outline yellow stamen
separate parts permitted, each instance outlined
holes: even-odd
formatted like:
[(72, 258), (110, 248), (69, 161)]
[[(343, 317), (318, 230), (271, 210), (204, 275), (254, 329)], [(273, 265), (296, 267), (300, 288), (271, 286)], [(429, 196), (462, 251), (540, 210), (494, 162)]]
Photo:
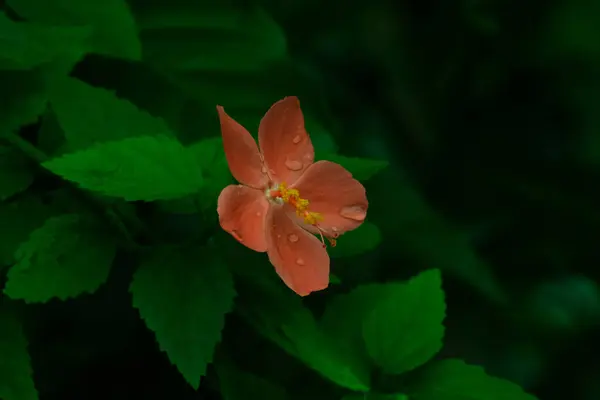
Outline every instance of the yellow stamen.
[[(294, 207), (298, 216), (303, 218), (304, 222), (317, 228), (324, 247), (325, 247), (324, 232), (332, 247), (335, 247), (336, 243), (335, 239), (330, 237), (326, 233), (319, 225), (319, 222), (324, 219), (320, 213), (309, 211), (309, 201), (300, 197), (300, 192), (296, 189), (289, 189), (284, 181), (274, 190), (270, 191), (270, 196), (281, 198), (284, 202), (289, 204)], [(338, 237), (335, 233), (333, 236)]]

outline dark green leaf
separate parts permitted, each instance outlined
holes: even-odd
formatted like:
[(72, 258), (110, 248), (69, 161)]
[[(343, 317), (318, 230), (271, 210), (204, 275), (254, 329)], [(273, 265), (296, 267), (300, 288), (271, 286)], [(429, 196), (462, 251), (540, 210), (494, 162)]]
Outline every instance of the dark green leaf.
[(401, 394), (386, 394), (370, 393), (364, 394), (366, 395), (360, 394), (354, 394), (348, 395), (343, 397), (342, 400), (410, 400), (407, 395)]
[(274, 288), (266, 283), (262, 283), (260, 291), (253, 292), (251, 297), (247, 296), (245, 302), (240, 305), (240, 310), (245, 320), (264, 336), (278, 345), (291, 355), (301, 360), (307, 365), (333, 382), (343, 387), (358, 391), (367, 391), (369, 387), (369, 374), (368, 367), (344, 352), (336, 343), (336, 339), (323, 334), (310, 311), (304, 307), (295, 294), (290, 293), (285, 289)]
[(198, 2), (175, 2), (167, 8), (162, 5), (152, 5), (144, 4), (134, 8), (139, 16), (145, 60), (163, 69), (175, 72), (215, 71), (224, 72), (257, 71), (274, 61), (282, 59), (286, 54), (286, 41), (283, 32), (270, 16), (260, 9), (251, 10), (220, 5), (210, 5)]
[(87, 48), (87, 41), (91, 34), (91, 28), (84, 26), (53, 26), (34, 23), (16, 22), (9, 19), (4, 12), (0, 11), (0, 69), (28, 69), (59, 60), (78, 60), (85, 52)]
[(115, 241), (94, 222), (86, 221), (83, 217), (71, 214), (48, 219), (44, 225), (31, 233), (30, 238), (19, 247), (15, 255), (16, 263), (8, 273), (8, 281), (4, 290), (5, 294), (14, 299), (22, 299), (28, 302), (46, 302), (55, 297), (64, 300), (86, 292), (92, 293), (107, 279), (116, 250)]
[(363, 323), (363, 333), (368, 353), (375, 362), (388, 373), (397, 374), (409, 371), (423, 364), (433, 357), (441, 348), (444, 335), (443, 321), (445, 317), (445, 310), (444, 293), (441, 287), (441, 276), (439, 270), (427, 270), (406, 283), (395, 283), (387, 284), (385, 289), (386, 295), (378, 301)]
[(333, 258), (340, 257), (347, 257), (359, 255), (375, 249), (381, 241), (381, 234), (377, 226), (369, 222), (365, 222), (358, 229), (346, 233), (339, 238), (335, 247), (329, 249), (330, 256)]
[(235, 294), (232, 278), (226, 266), (209, 249), (197, 247), (182, 249), (158, 248), (145, 260), (135, 274), (130, 290), (133, 296), (133, 304), (139, 311), (147, 326), (155, 332), (158, 344), (192, 387), (198, 388), (201, 377), (205, 375), (207, 366), (212, 360), (215, 347), (220, 339), (225, 320), (225, 316), (232, 308)]
[(537, 400), (535, 397), (523, 391), (521, 387), (507, 380), (489, 376), (480, 366), (469, 365), (458, 359), (448, 359), (434, 362), (425, 367), (420, 378), (409, 383), (409, 395), (411, 400)]
[(43, 166), (61, 177), (79, 184), (82, 188), (96, 191), (108, 196), (120, 197), (128, 201), (148, 201), (177, 198), (198, 192), (202, 186), (202, 176), (197, 165), (182, 145), (175, 138), (164, 136), (145, 136), (104, 143), (45, 162)]
[(47, 94), (45, 89), (42, 75), (36, 71), (3, 71), (0, 75), (0, 87), (2, 87), (3, 94), (0, 98), (0, 133), (8, 133), (18, 129), (24, 125), (35, 123), (40, 115), (45, 111), (47, 103)]
[(27, 347), (28, 343), (23, 331), (21, 324), (12, 311), (2, 304), (7, 301), (0, 301), (0, 353), (2, 357), (0, 360), (0, 397), (4, 400), (37, 400), (38, 396), (33, 379), (33, 372)]
[(92, 86), (80, 80), (73, 78), (64, 78), (53, 82), (50, 92), (50, 103), (59, 123), (63, 130), (70, 149), (74, 150), (91, 146), (96, 143), (141, 136), (151, 136), (156, 135), (173, 136), (172, 132), (162, 119), (155, 118), (126, 100), (118, 98), (114, 93), (105, 89)]
[(341, 284), (341, 281), (339, 277), (333, 274), (330, 274), (330, 278), (329, 280), (330, 284)]
[[(435, 267), (452, 274), (470, 284), (490, 299), (499, 303), (506, 301), (506, 294), (495, 278), (492, 268), (477, 253), (473, 247), (469, 235), (449, 222), (432, 207), (406, 178), (402, 177), (395, 182), (386, 193), (388, 197), (394, 199), (393, 218), (386, 219), (379, 219), (382, 230), (393, 232), (399, 250), (408, 256), (416, 259), (423, 265)], [(389, 224), (384, 228), (385, 223)], [(382, 215), (387, 214), (387, 210)]]
[(34, 171), (28, 159), (19, 151), (13, 148), (0, 146), (0, 200), (5, 200), (10, 197), (27, 189), (33, 181), (34, 177)]
[(352, 174), (354, 178), (360, 181), (366, 181), (384, 169), (389, 165), (388, 161), (382, 160), (377, 160), (364, 158), (350, 157), (334, 154), (327, 154), (322, 159), (330, 161), (340, 164)]
[(30, 233), (43, 225), (46, 220), (52, 213), (50, 209), (42, 203), (39, 198), (32, 196), (27, 196), (8, 202), (0, 203), (0, 238), (0, 270), (4, 266), (14, 263), (14, 255), (17, 249), (22, 242), (26, 241)]
[(378, 303), (385, 301), (388, 292), (394, 286), (377, 284), (361, 285), (347, 294), (336, 295), (328, 304), (320, 321), (321, 328), (325, 334), (337, 343), (337, 344), (347, 355), (359, 360), (358, 362), (366, 366), (371, 363), (368, 355), (363, 337), (363, 322)]
[(214, 138), (204, 139), (189, 146), (188, 151), (199, 166), (202, 172), (205, 183), (198, 199), (200, 205), (204, 211), (216, 207), (216, 201), (221, 190), (228, 185), (232, 183), (232, 179), (223, 149), (222, 139), (219, 136)]
[(87, 1), (71, 0), (7, 0), (8, 5), (21, 16), (30, 21), (63, 27), (82, 26), (89, 26), (93, 28), (93, 33), (90, 39), (92, 51), (104, 55), (134, 60), (141, 60), (141, 44), (139, 40), (135, 23), (125, 0), (91, 0)]
[(216, 365), (222, 395), (225, 400), (240, 400), (255, 399), (284, 400), (289, 398), (284, 387), (251, 373), (241, 370), (229, 362), (221, 362)]

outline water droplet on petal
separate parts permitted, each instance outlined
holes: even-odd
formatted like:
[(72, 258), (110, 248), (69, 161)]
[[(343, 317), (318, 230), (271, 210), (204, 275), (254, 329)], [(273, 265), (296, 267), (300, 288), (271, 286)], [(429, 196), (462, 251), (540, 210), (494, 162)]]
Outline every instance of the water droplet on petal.
[(256, 211), (256, 216), (259, 217), (263, 214), (259, 211), (257, 213)]
[(281, 238), (281, 235), (279, 234), (278, 233), (277, 238)]
[(354, 205), (352, 206), (348, 206), (341, 209), (340, 214), (342, 217), (353, 220), (358, 221), (363, 221), (366, 217), (366, 211), (363, 206), (358, 205)]
[(267, 173), (267, 168), (264, 166), (262, 166), (261, 171), (264, 175), (265, 174)]
[(297, 171), (302, 169), (303, 165), (302, 162), (295, 160), (286, 159), (285, 164), (285, 166), (289, 169), (293, 171)]
[(238, 240), (238, 241), (243, 242), (243, 238), (242, 237), (237, 230), (231, 230), (231, 235)]
[(296, 144), (298, 144), (301, 140), (301, 139), (300, 135), (296, 135), (293, 139), (293, 143)]
[(297, 264), (303, 266), (301, 265), (305, 265), (305, 261), (301, 258), (298, 258), (296, 261)]
[(298, 237), (296, 234), (289, 234), (288, 236), (288, 240), (293, 243), (297, 242), (299, 238)]

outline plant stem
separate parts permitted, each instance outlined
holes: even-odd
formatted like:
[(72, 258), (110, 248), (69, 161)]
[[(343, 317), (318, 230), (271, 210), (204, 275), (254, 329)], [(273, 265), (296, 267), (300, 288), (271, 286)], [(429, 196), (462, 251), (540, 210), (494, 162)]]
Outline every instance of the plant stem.
[[(107, 205), (100, 201), (89, 192), (83, 191), (70, 182), (66, 182), (75, 192), (79, 194), (96, 207), (101, 210), (108, 219), (117, 229), (121, 233), (130, 249), (139, 250), (144, 247), (139, 245), (134, 239), (126, 225), (112, 206)], [(19, 135), (13, 132), (2, 134), (3, 138), (20, 150), (31, 159), (41, 165), (45, 162), (50, 159), (45, 153)]]

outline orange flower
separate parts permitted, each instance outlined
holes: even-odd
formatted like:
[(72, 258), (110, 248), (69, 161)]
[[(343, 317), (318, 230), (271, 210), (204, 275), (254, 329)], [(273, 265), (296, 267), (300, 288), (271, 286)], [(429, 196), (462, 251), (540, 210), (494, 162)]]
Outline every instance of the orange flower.
[(330, 262), (325, 246), (325, 237), (334, 245), (338, 236), (360, 226), (366, 217), (368, 203), (363, 185), (352, 177), (348, 171), (338, 164), (327, 161), (314, 162), (314, 148), (304, 126), (304, 119), (297, 97), (287, 97), (272, 105), (260, 122), (258, 138), (260, 149), (248, 131), (225, 113), (223, 107), (217, 106), (220, 120), (224, 150), (231, 173), (241, 185), (230, 185), (224, 188), (219, 196), (217, 210), (222, 228), (247, 247), (258, 252), (267, 252), (270, 261), (285, 284), (302, 297), (328, 287)]

